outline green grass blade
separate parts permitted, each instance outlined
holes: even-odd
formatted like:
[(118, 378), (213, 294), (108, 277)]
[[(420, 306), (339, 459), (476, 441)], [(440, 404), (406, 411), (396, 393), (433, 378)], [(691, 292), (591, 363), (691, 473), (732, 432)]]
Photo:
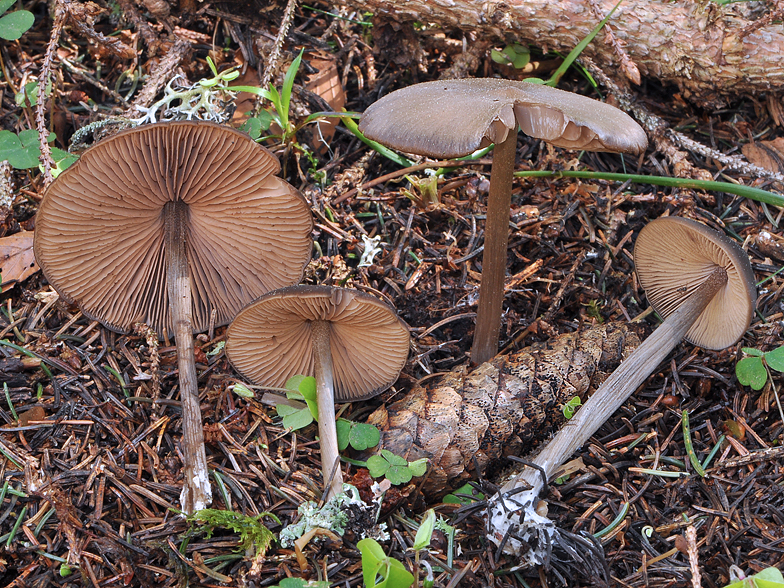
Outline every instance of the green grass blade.
[(649, 184), (669, 187), (699, 189), (710, 191), (718, 191), (732, 194), (779, 207), (784, 207), (784, 196), (757, 188), (725, 182), (698, 180), (657, 176), (602, 172), (576, 171), (558, 171), (560, 172), (531, 170), (527, 171), (516, 172), (515, 177), (566, 177), (588, 179), (597, 179), (624, 182), (628, 180), (636, 183)]

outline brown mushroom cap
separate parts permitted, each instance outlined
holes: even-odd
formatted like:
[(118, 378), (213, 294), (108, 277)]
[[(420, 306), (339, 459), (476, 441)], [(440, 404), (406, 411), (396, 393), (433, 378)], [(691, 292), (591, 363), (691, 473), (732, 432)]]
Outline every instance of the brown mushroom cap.
[(294, 188), (276, 176), (280, 166), (276, 157), (245, 134), (225, 126), (204, 122), (176, 122), (147, 125), (122, 132), (86, 150), (77, 163), (62, 173), (47, 190), (36, 217), (34, 253), (46, 277), (64, 299), (77, 303), (85, 314), (120, 332), (129, 331), (136, 322), (144, 322), (159, 333), (172, 331), (166, 285), (164, 204), (180, 200), (188, 206), (187, 254), (193, 295), (193, 328), (196, 332), (208, 329), (212, 308), (217, 312), (216, 325), (227, 324), (244, 305), (271, 290), (298, 282), (310, 257), (312, 220), (308, 204)]
[(525, 134), (563, 148), (640, 154), (647, 147), (647, 137), (642, 128), (628, 115), (613, 106), (573, 93), (534, 83), (490, 78), (471, 78), (420, 83), (390, 93), (370, 106), (360, 120), (359, 129), (369, 138), (401, 151), (434, 157), (448, 158), (465, 156), (488, 144), (503, 142), (509, 131), (516, 132), (517, 124)]
[(337, 401), (354, 401), (369, 398), (385, 390), (395, 382), (408, 357), (409, 329), (390, 307), (373, 296), (354, 290), (321, 286), (298, 285), (271, 292), (248, 306), (239, 313), (227, 331), (226, 353), (234, 367), (253, 382), (263, 386), (282, 387), (289, 378), (297, 374), (314, 375), (314, 361), (310, 322), (327, 320), (330, 324), (330, 344)]
[(734, 344), (747, 330), (752, 319), (756, 298), (755, 278), (747, 255), (736, 242), (702, 224), (687, 218), (675, 217), (663, 217), (650, 222), (640, 232), (634, 247), (634, 260), (638, 279), (654, 309), (666, 319), (717, 267), (725, 268), (728, 278), (726, 285), (716, 294), (685, 337), (690, 343), (708, 349), (719, 350)]

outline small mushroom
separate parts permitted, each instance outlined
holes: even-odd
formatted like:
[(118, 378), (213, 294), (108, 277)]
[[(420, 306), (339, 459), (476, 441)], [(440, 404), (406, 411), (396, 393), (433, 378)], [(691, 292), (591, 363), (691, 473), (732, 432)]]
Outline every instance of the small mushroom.
[[(667, 356), (684, 338), (691, 343), (712, 350), (725, 349), (740, 339), (750, 324), (756, 301), (755, 279), (748, 256), (736, 242), (696, 221), (677, 217), (664, 217), (653, 221), (642, 229), (635, 243), (634, 258), (637, 276), (652, 306), (664, 319), (663, 323), (618, 367), (531, 462), (543, 469), (545, 477), (550, 478), (561, 464), (591, 437), (596, 431), (650, 375)], [(491, 509), (491, 525), (495, 536), (504, 534), (509, 522), (504, 522), (504, 509), (524, 509), (535, 503), (544, 483), (540, 472), (528, 468), (502, 488), (496, 505)], [(510, 491), (530, 483), (532, 490), (513, 495)]]
[(648, 146), (645, 132), (633, 119), (615, 107), (580, 95), (533, 83), (489, 78), (477, 78), (420, 83), (393, 92), (371, 105), (362, 116), (358, 127), (367, 137), (401, 151), (433, 157), (448, 158), (465, 156), (490, 143), (495, 144), (487, 207), (482, 276), (471, 360), (477, 364), (490, 360), (497, 352), (503, 301), (507, 254), (509, 213), (516, 151), (516, 130), (518, 125), (525, 134), (564, 148), (639, 154)]
[(208, 329), (214, 311), (214, 325), (227, 324), (244, 305), (273, 289), (298, 282), (310, 257), (312, 221), (308, 204), (289, 184), (274, 175), (280, 170), (277, 158), (244, 134), (230, 128), (207, 122), (174, 122), (144, 126), (124, 131), (90, 148), (47, 189), (36, 218), (34, 252), (44, 274), (63, 299), (78, 305), (84, 314), (119, 332), (129, 332), (136, 323), (145, 323), (158, 333), (174, 333), (177, 349), (183, 420), (184, 485), (180, 502), (187, 513), (206, 507), (211, 499), (198, 394), (192, 333)]
[(409, 329), (390, 307), (373, 296), (354, 290), (321, 286), (300, 285), (280, 289), (264, 296), (241, 311), (227, 330), (226, 354), (237, 371), (260, 386), (281, 387), (293, 375), (314, 375), (317, 382), (318, 423), (324, 481), (327, 486), (325, 500), (341, 492), (343, 483), (339, 462), (333, 403), (364, 400), (382, 392), (395, 382), (408, 357)]

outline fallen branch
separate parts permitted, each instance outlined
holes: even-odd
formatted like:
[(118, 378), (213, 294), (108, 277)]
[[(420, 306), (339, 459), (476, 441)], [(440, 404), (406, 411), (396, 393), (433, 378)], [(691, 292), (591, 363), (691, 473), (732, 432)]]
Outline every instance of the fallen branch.
[[(721, 106), (731, 97), (784, 90), (784, 31), (781, 26), (770, 23), (748, 3), (733, 3), (722, 6), (713, 2), (671, 2), (664, 0), (624, 0), (610, 21), (614, 36), (644, 77), (655, 78), (666, 84), (676, 84), (687, 99), (703, 106)], [(445, 28), (453, 28), (485, 38), (489, 36), (567, 53), (587, 36), (599, 20), (584, 0), (561, 0), (554, 2), (531, 0), (486, 1), (482, 0), (343, 0), (348, 5), (373, 12), (378, 21), (434, 23)], [(607, 71), (620, 67), (618, 54), (613, 45), (595, 41), (584, 52)], [(596, 0), (602, 12), (607, 15), (617, 0)], [(754, 28), (760, 20), (765, 24)]]

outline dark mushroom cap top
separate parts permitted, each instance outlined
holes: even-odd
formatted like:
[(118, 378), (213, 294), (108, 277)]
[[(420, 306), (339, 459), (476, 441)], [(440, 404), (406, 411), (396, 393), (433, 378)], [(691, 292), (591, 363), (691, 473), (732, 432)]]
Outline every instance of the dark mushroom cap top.
[(748, 256), (737, 243), (726, 236), (696, 221), (679, 217), (662, 217), (647, 224), (639, 233), (634, 248), (634, 262), (639, 281), (654, 309), (666, 319), (690, 294), (696, 290), (717, 267), (725, 268), (728, 278), (727, 283), (715, 296), (686, 335), (687, 341), (703, 348), (717, 350), (733, 345), (747, 330), (752, 318), (756, 299), (755, 279)]
[(34, 245), (36, 258), (48, 280), (65, 300), (77, 303), (84, 313), (116, 331), (127, 332), (138, 322), (144, 322), (160, 334), (172, 331), (166, 282), (164, 207), (168, 202), (183, 201), (187, 206), (187, 255), (192, 288), (194, 332), (208, 329), (212, 308), (217, 312), (216, 325), (227, 324), (244, 305), (271, 290), (298, 282), (310, 257), (312, 220), (308, 204), (292, 186), (274, 175), (280, 170), (277, 158), (245, 134), (225, 126), (204, 122), (174, 122), (148, 125), (124, 131), (87, 149), (76, 164), (64, 171), (47, 189), (37, 215)]
[(226, 353), (234, 368), (259, 386), (282, 387), (289, 378), (295, 375), (313, 376), (315, 368), (310, 324), (314, 321), (328, 321), (336, 401), (354, 401), (369, 398), (385, 390), (395, 382), (407, 359), (409, 344), (409, 329), (389, 306), (371, 295), (354, 290), (321, 286), (300, 285), (284, 288), (267, 294), (241, 311), (231, 324), (227, 332)]
[(369, 138), (401, 151), (433, 157), (446, 158), (465, 156), (486, 145), (503, 141), (509, 132), (516, 132), (517, 124), (525, 134), (564, 148), (640, 154), (648, 145), (645, 132), (631, 117), (613, 106), (573, 93), (534, 83), (490, 78), (471, 78), (420, 83), (392, 92), (371, 105), (362, 116), (358, 127)]

